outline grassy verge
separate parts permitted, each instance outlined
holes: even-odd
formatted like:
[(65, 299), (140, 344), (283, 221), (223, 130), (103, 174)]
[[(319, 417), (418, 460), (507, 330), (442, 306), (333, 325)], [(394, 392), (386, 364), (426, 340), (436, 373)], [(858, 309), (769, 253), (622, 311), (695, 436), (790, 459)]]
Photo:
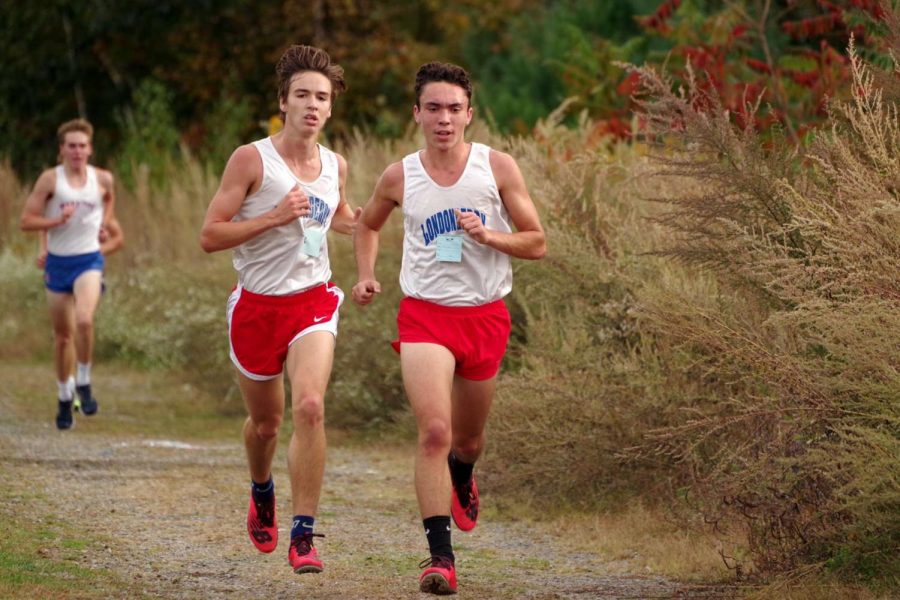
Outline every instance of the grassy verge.
[(29, 506), (40, 506), (41, 500), (39, 494), (26, 497), (6, 485), (0, 488), (0, 514), (4, 515), (0, 523), (0, 598), (46, 598), (65, 599), (111, 597), (140, 597), (140, 593), (127, 582), (108, 570), (88, 567), (87, 559), (93, 554), (105, 551), (106, 545), (103, 540), (86, 536), (73, 521), (51, 517), (23, 509)]

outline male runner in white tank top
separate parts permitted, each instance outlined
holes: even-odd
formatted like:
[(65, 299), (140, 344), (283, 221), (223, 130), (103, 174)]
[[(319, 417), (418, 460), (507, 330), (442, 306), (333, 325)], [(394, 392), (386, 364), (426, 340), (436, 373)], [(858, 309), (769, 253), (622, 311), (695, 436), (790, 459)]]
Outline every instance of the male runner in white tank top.
[(322, 485), (325, 460), (324, 398), (332, 367), (339, 308), (344, 294), (331, 283), (326, 233), (329, 228), (344, 234), (352, 234), (359, 212), (354, 213), (345, 200), (346, 160), (316, 142), (330, 115), (335, 97), (345, 89), (343, 71), (323, 50), (308, 46), (291, 46), (275, 66), (279, 81), (279, 103), (285, 128), (273, 136), (236, 149), (225, 168), (220, 186), (210, 203), (199, 241), (207, 253), (232, 248), (239, 281), (227, 304), (231, 356), (249, 414), (243, 432), (251, 480), (247, 527), (252, 542), (262, 553), (276, 550), (278, 531), (271, 467), (285, 404), (283, 381), (284, 367), (291, 382), (293, 431), (288, 451), (293, 517), (288, 560), (295, 573), (321, 572), (323, 566), (313, 542), (313, 527)]
[(402, 380), (418, 425), (415, 477), (416, 492), (431, 556), (421, 564), (420, 591), (438, 594), (456, 593), (457, 581), (450, 532), (450, 516), (461, 530), (470, 531), (476, 524), (479, 500), (472, 467), (485, 446), (484, 430), (510, 328), (509, 314), (502, 299), (511, 289), (512, 279), (509, 256), (537, 260), (545, 254), (544, 232), (518, 166), (510, 155), (464, 140), (465, 127), (472, 121), (471, 84), (467, 73), (457, 65), (431, 62), (422, 66), (416, 75), (414, 116), (425, 137), (425, 148), (386, 168), (361, 214), (354, 239), (359, 278), (351, 293), (356, 303), (368, 305), (381, 290), (374, 271), (380, 230), (394, 208), (401, 207), (404, 218), (404, 237), (400, 284), (405, 295), (398, 313), (399, 340), (393, 346), (400, 352)]
[(92, 150), (93, 126), (81, 118), (64, 123), (58, 130), (60, 165), (44, 171), (40, 176), (26, 202), (21, 218), (22, 230), (46, 232), (48, 253), (44, 266), (47, 295), (54, 334), (54, 360), (59, 397), (56, 424), (60, 430), (73, 427), (73, 397), (78, 394), (81, 410), (86, 415), (96, 414), (98, 406), (91, 390), (90, 373), (94, 340), (94, 314), (100, 299), (104, 261), (99, 240), (113, 216), (114, 182), (111, 172), (88, 165)]

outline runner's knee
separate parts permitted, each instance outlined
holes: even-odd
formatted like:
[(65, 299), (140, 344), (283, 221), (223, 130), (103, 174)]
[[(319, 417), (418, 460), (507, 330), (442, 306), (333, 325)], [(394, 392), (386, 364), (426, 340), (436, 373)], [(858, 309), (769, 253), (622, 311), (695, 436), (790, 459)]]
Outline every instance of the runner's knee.
[(54, 343), (58, 346), (64, 346), (69, 344), (73, 339), (73, 335), (72, 331), (67, 328), (65, 329), (54, 329)]
[(421, 447), (427, 455), (441, 454), (445, 455), (449, 450), (451, 442), (451, 430), (449, 422), (443, 419), (436, 418), (428, 421), (420, 431), (419, 438), (419, 443)]
[(294, 418), (299, 420), (309, 426), (315, 426), (324, 421), (324, 403), (323, 398), (320, 394), (310, 393), (299, 396), (292, 407)]
[(75, 319), (76, 321), (76, 328), (82, 331), (91, 329), (93, 326), (93, 316), (88, 313), (76, 313)]
[(281, 422), (281, 418), (272, 417), (261, 421), (254, 421), (252, 422), (255, 435), (261, 440), (270, 440), (277, 437)]
[(462, 439), (454, 439), (454, 453), (461, 459), (467, 462), (472, 462), (479, 457), (482, 451), (484, 443), (484, 439), (483, 435), (479, 435)]

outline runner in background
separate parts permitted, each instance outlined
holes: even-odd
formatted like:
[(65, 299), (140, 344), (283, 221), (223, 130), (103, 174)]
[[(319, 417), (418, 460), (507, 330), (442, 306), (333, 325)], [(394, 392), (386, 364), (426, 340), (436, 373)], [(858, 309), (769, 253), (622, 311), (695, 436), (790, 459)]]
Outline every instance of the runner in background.
[(43, 171), (26, 201), (21, 218), (21, 228), (26, 231), (46, 232), (47, 254), (44, 260), (45, 284), (54, 335), (54, 362), (58, 391), (57, 427), (62, 430), (73, 428), (73, 401), (77, 393), (83, 415), (94, 415), (98, 410), (98, 404), (92, 393), (91, 372), (94, 341), (94, 314), (99, 303), (104, 262), (100, 241), (101, 231), (108, 228), (113, 215), (114, 195), (114, 179), (110, 172), (91, 165), (93, 127), (86, 120), (76, 119), (62, 124), (58, 130), (60, 165)]

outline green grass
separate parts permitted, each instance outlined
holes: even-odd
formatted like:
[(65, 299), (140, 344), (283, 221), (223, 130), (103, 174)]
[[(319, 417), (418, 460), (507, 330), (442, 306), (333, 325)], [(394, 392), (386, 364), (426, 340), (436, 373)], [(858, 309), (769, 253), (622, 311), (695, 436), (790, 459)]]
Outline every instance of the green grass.
[[(184, 374), (147, 371), (136, 371), (120, 365), (100, 362), (93, 367), (92, 375), (94, 392), (98, 399), (103, 419), (76, 418), (76, 426), (82, 435), (111, 435), (132, 438), (158, 438), (201, 441), (205, 440), (226, 439), (237, 440), (244, 416), (223, 414), (217, 409), (221, 400), (198, 388)], [(0, 402), (11, 420), (38, 423), (51, 423), (55, 414), (55, 383), (52, 365), (49, 360), (45, 362), (6, 362), (0, 365), (0, 378), (10, 383), (0, 397)], [(15, 398), (31, 398), (35, 401), (24, 402)]]
[[(2, 498), (2, 518), (0, 522), (0, 598), (95, 598), (109, 597), (114, 589), (119, 597), (131, 586), (108, 570), (90, 568), (82, 565), (83, 559), (93, 553), (104, 551), (104, 540), (87, 538), (72, 522), (59, 519), (44, 519), (40, 522), (28, 522), (20, 512), (13, 512), (12, 507), (41, 501), (39, 494), (27, 497), (13, 495), (4, 490)], [(136, 597), (139, 593), (129, 591), (126, 595)]]

